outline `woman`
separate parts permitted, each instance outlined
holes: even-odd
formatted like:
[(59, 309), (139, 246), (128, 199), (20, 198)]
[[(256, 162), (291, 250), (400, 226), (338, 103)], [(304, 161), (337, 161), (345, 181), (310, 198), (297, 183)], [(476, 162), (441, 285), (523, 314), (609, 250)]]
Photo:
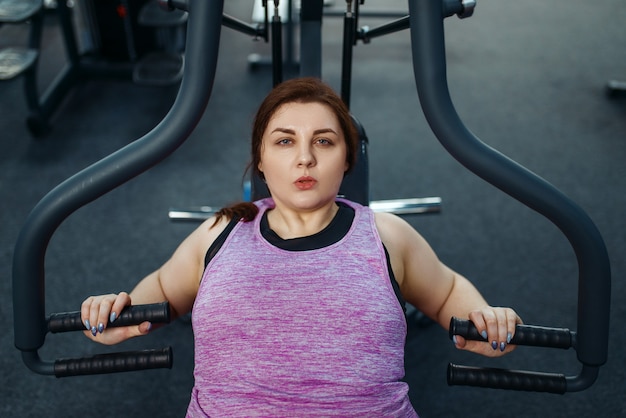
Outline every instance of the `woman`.
[(441, 262), (424, 239), (407, 223), (393, 214), (373, 213), (370, 209), (336, 197), (344, 175), (351, 168), (356, 157), (357, 136), (347, 108), (331, 88), (314, 78), (290, 80), (276, 87), (261, 104), (253, 126), (251, 169), (266, 182), (272, 198), (225, 208), (192, 232), (163, 266), (142, 280), (130, 294), (104, 295), (86, 299), (81, 310), (89, 338), (108, 345), (150, 332), (151, 324), (106, 329), (126, 305), (169, 301), (174, 317), (192, 311), (195, 346), (195, 383), (187, 416), (417, 416), (408, 399), (408, 386), (401, 380), (404, 375), (404, 345), (407, 327), (402, 307), (406, 300), (446, 328), (452, 316), (471, 319), (487, 342), (467, 341), (459, 336), (454, 337), (455, 347), (494, 357), (514, 349), (509, 343), (521, 318), (511, 309), (490, 307), (470, 282)]

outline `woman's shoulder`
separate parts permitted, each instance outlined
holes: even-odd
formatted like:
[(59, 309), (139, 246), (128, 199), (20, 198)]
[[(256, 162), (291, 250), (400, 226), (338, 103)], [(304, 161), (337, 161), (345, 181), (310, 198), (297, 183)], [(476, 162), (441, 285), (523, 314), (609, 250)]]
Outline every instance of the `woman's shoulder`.
[(374, 212), (374, 217), (377, 229), (382, 239), (383, 235), (392, 239), (399, 234), (402, 234), (413, 230), (412, 226), (405, 221), (405, 220), (394, 214), (385, 212)]
[(224, 216), (219, 217), (211, 216), (199, 226), (186, 238), (187, 248), (203, 258), (205, 253), (218, 238), (227, 227), (230, 224), (231, 218)]
[(426, 243), (424, 239), (418, 231), (404, 219), (397, 215), (391, 213), (381, 212), (375, 212), (374, 214), (376, 227), (381, 239), (385, 245), (390, 251), (399, 252), (402, 254), (418, 249)]

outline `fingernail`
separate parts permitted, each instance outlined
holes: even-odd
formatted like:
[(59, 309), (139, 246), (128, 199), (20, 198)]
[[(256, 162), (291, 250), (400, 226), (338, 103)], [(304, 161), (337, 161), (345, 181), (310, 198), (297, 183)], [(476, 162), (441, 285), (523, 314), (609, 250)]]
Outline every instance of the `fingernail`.
[(500, 351), (502, 352), (504, 351), (506, 347), (506, 343), (505, 342), (501, 342), (500, 345)]
[(481, 333), (481, 336), (484, 337), (482, 338), (486, 340), (488, 336), (486, 331), (484, 329)]
[(89, 320), (85, 320), (84, 324), (87, 330), (90, 330), (91, 328)]
[(99, 323), (98, 327), (98, 331), (99, 333), (103, 333), (104, 329), (104, 325), (103, 323)]
[(491, 345), (494, 351), (495, 350), (497, 349), (497, 345), (498, 346), (496, 341), (493, 341), (491, 344)]
[(112, 323), (116, 320), (117, 317), (115, 312), (112, 312), (110, 315), (109, 322)]
[(93, 327), (91, 327), (91, 332), (94, 337), (96, 336), (97, 332), (97, 330), (95, 326)]
[(507, 336), (507, 344), (511, 342), (512, 338), (512, 337), (511, 333), (508, 333)]
[(457, 337), (455, 334), (452, 339), (454, 344), (456, 345), (457, 343)]

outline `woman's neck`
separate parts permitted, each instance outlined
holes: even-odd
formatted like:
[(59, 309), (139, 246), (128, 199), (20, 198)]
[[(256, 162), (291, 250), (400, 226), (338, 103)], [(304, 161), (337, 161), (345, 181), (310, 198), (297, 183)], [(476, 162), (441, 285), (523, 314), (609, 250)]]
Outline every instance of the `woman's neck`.
[(332, 203), (321, 208), (310, 211), (301, 211), (282, 208), (278, 206), (268, 211), (267, 215), (269, 226), (277, 235), (283, 239), (290, 239), (313, 235), (319, 232), (328, 226), (338, 211), (338, 207), (336, 203)]

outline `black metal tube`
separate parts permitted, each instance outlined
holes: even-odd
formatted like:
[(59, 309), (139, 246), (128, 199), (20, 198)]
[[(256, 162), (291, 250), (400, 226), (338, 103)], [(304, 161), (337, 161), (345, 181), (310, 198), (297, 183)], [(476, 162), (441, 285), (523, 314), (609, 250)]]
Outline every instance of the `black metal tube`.
[(463, 124), (455, 110), (448, 91), (446, 71), (442, 2), (430, 0), (409, 0), (411, 38), (415, 78), (422, 108), (432, 130), (449, 153), (467, 168), (474, 173), (552, 221), (567, 237), (575, 252), (579, 266), (578, 297), (577, 352), (578, 358), (583, 364), (595, 366), (604, 364), (607, 360), (611, 279), (608, 255), (604, 242), (595, 225), (584, 211), (549, 183), (480, 141)]
[(282, 40), (282, 26), (280, 14), (273, 15), (271, 26), (271, 36), (272, 64), (273, 86), (276, 86), (283, 81), (283, 63)]
[(341, 97), (348, 108), (350, 107), (351, 91), (352, 61), (353, 59), (353, 49), (356, 36), (355, 32), (356, 28), (356, 20), (355, 15), (351, 12), (346, 12), (344, 19), (343, 47), (342, 54), (342, 65), (341, 88)]
[(321, 78), (322, 74), (322, 22), (323, 0), (309, 0), (301, 2), (300, 21), (300, 76), (308, 76)]
[(64, 44), (68, 60), (73, 64), (78, 64), (80, 60), (80, 55), (76, 41), (76, 37), (71, 15), (68, 5), (64, 2), (60, 2), (57, 5), (57, 13), (63, 35)]
[[(26, 71), (24, 84), (26, 100), (30, 110), (35, 112), (39, 107), (39, 99), (37, 85), (37, 70), (39, 61), (41, 57), (41, 53), (38, 53), (35, 63)], [(39, 51), (41, 46), (41, 41), (43, 30), (44, 12), (42, 9), (31, 18), (28, 46), (31, 49)]]
[(141, 350), (129, 352), (109, 353), (82, 358), (59, 359), (54, 362), (54, 375), (59, 378), (64, 377), (137, 371), (161, 368), (172, 368), (173, 364), (173, 351), (170, 347), (162, 349)]
[(252, 25), (229, 15), (223, 14), (222, 24), (226, 27), (239, 32), (245, 34), (256, 37), (258, 36), (262, 37), (267, 42), (267, 29), (259, 27), (258, 25)]
[[(169, 323), (171, 314), (168, 301), (159, 303), (129, 306), (124, 309), (114, 323), (108, 323), (109, 328), (138, 325), (143, 322), (148, 321), (154, 324), (159, 323)], [(85, 326), (82, 320), (80, 311), (73, 311), (72, 312), (54, 313), (47, 318), (48, 332), (53, 333), (79, 331), (85, 331)]]
[(359, 39), (366, 43), (372, 39), (378, 37), (408, 29), (410, 24), (409, 16), (406, 16), (379, 26), (372, 29), (362, 30), (359, 33)]
[[(575, 333), (565, 328), (541, 327), (543, 326), (517, 324), (515, 334), (510, 343), (514, 345), (522, 345), (555, 348), (568, 349), (572, 347), (575, 340)], [(449, 336), (451, 340), (456, 334), (470, 340), (481, 341), (485, 341), (471, 321), (452, 317), (450, 322), (449, 331)]]
[(22, 351), (22, 359), (25, 365), (32, 371), (38, 374), (45, 375), (54, 375), (54, 362), (42, 361), (36, 350), (32, 350), (30, 351)]
[(192, 1), (190, 5), (184, 75), (178, 95), (170, 111), (154, 129), (139, 139), (66, 180), (46, 195), (31, 212), (18, 237), (13, 260), (13, 285), (15, 344), (19, 350), (30, 352), (29, 361), (33, 362), (33, 352), (43, 345), (46, 332), (44, 260), (47, 246), (54, 232), (63, 221), (76, 210), (135, 177), (158, 163), (175, 151), (189, 136), (203, 115), (211, 93), (216, 69), (222, 18), (223, 1), (207, 1)]
[(594, 366), (583, 366), (583, 367), (579, 375), (572, 377), (566, 377), (566, 386), (568, 392), (576, 392), (584, 390), (590, 387), (596, 380), (599, 372), (599, 368)]
[(567, 378), (562, 374), (488, 368), (464, 366), (449, 364), (447, 372), (447, 381), (450, 386), (457, 385), (475, 386), (496, 389), (543, 392), (561, 394), (567, 392)]

